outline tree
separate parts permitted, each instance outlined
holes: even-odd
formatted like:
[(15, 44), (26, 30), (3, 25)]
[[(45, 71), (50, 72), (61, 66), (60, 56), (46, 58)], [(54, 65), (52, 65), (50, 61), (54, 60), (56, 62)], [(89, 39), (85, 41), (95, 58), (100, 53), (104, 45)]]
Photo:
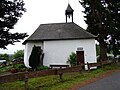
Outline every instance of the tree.
[(40, 46), (35, 46), (35, 44), (32, 50), (31, 54), (29, 58), (29, 65), (33, 68), (31, 69), (36, 69), (38, 65), (39, 66), (43, 66), (43, 58), (44, 56), (43, 51)]
[(19, 59), (17, 58), (22, 59), (24, 58), (24, 50), (16, 50), (18, 51), (14, 53), (13, 58), (15, 59)]
[(12, 33), (11, 34), (10, 29), (13, 29), (15, 24), (16, 24), (19, 19), (23, 14), (26, 10), (24, 7), (24, 3), (23, 0), (1, 0), (0, 3), (0, 48), (6, 49), (6, 46), (9, 44), (14, 44), (16, 42), (20, 42), (21, 39), (23, 39), (28, 36), (26, 33), (21, 33), (15, 32), (17, 33)]
[[(93, 34), (95, 35), (98, 36), (97, 40), (99, 43), (100, 44), (100, 59), (103, 60), (107, 59), (107, 46), (108, 44), (113, 44), (114, 45), (116, 43), (116, 41), (118, 41), (118, 39), (120, 40), (120, 37), (118, 38), (118, 36), (120, 36), (120, 33), (119, 33), (120, 32), (120, 20), (119, 19), (120, 18), (120, 1), (119, 0), (82, 0), (80, 1), (81, 5), (85, 8), (85, 11), (84, 12), (87, 15), (85, 16), (85, 21), (88, 26), (87, 28), (87, 31), (91, 32)], [(108, 34), (111, 38), (112, 39), (112, 43), (109, 42), (109, 43), (107, 41), (108, 40)], [(114, 49), (113, 47), (112, 49)], [(114, 37), (117, 36), (117, 37)]]
[(110, 31), (109, 32), (112, 39), (110, 39), (109, 44), (109, 46), (113, 46), (111, 48), (112, 53), (113, 52), (115, 58), (118, 54), (120, 54), (119, 52), (120, 48), (120, 19), (119, 21), (120, 15), (120, 1), (118, 0), (111, 0), (106, 2), (108, 4), (108, 8), (110, 15), (110, 21), (109, 19), (110, 23), (109, 21), (110, 26), (109, 24), (110, 30), (109, 28)]

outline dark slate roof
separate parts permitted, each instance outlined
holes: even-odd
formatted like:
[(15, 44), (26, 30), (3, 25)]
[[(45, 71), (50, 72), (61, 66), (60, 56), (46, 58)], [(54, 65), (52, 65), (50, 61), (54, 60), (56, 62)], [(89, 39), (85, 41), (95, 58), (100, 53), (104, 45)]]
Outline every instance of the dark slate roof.
[(41, 24), (36, 30), (28, 39), (23, 42), (23, 44), (25, 44), (29, 41), (38, 41), (53, 40), (65, 40), (80, 39), (84, 39), (95, 38), (95, 36), (91, 34), (76, 24), (74, 23), (55, 23), (51, 24)]
[(70, 5), (69, 3), (68, 6), (66, 10), (66, 12), (73, 12), (74, 11)]

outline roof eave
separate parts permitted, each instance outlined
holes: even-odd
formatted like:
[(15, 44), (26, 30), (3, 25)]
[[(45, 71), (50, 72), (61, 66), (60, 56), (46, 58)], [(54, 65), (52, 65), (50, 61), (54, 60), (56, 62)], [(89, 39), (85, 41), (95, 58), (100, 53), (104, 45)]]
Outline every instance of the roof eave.
[(98, 37), (88, 37), (86, 38), (66, 38), (62, 39), (64, 38), (60, 39), (61, 38), (57, 39), (41, 39), (35, 40), (37, 39), (31, 40), (26, 40), (21, 44), (25, 45), (27, 42), (36, 41), (47, 41), (60, 40), (72, 40), (85, 39), (94, 39)]

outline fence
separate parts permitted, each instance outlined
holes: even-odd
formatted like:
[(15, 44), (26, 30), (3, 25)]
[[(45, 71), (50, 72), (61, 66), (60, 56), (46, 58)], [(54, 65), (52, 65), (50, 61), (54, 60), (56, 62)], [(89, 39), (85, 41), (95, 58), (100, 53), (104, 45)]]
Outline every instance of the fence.
[(103, 67), (105, 65), (115, 63), (115, 61), (101, 61), (97, 63), (89, 63), (87, 62), (86, 64), (82, 64), (77, 66), (64, 68), (61, 67), (56, 69), (52, 69), (39, 71), (24, 72), (23, 72), (12, 74), (1, 76), (0, 77), (0, 85), (2, 83), (11, 82), (19, 80), (21, 80), (25, 81), (25, 90), (28, 90), (28, 80), (29, 78), (33, 78), (45, 76), (52, 75), (59, 75), (60, 76), (60, 80), (62, 80), (62, 75), (65, 73), (75, 72), (79, 72), (83, 70), (83, 68), (82, 67), (86, 65), (87, 65), (88, 71), (90, 71), (92, 67), (97, 67), (98, 66)]

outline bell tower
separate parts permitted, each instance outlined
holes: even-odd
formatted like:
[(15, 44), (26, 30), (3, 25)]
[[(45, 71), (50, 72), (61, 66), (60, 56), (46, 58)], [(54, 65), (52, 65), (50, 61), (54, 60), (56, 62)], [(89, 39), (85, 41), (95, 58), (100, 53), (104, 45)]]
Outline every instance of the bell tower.
[(71, 17), (73, 23), (73, 14), (74, 10), (71, 8), (70, 4), (68, 4), (66, 11), (65, 9), (66, 20), (66, 24), (68, 21), (68, 17), (70, 19)]

